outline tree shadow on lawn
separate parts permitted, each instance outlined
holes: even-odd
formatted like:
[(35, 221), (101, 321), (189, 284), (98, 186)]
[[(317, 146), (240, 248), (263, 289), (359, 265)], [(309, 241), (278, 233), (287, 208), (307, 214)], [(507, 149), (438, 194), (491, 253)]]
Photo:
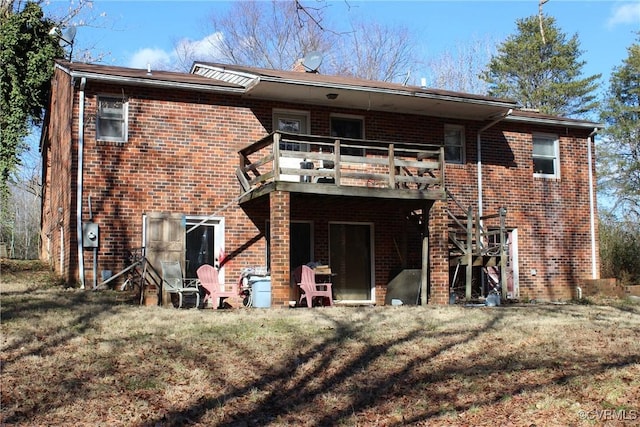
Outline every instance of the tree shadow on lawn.
[[(342, 346), (359, 337), (363, 329), (357, 324), (336, 320), (334, 336), (280, 363), (265, 362), (259, 367), (260, 377), (239, 387), (228, 384), (226, 393), (200, 398), (197, 403), (185, 409), (169, 411), (140, 425), (146, 427), (209, 423), (208, 412), (223, 409), (223, 418), (215, 425), (240, 426), (275, 424), (291, 424), (311, 426), (323, 426), (358, 423), (369, 424), (371, 419), (356, 419), (376, 414), (377, 408), (385, 406), (385, 413), (380, 414), (385, 426), (401, 425), (426, 422), (449, 411), (466, 411), (474, 407), (496, 404), (506, 398), (529, 391), (541, 390), (548, 386), (638, 363), (640, 355), (610, 357), (607, 362), (576, 354), (564, 358), (545, 360), (528, 358), (524, 352), (488, 360), (482, 354), (482, 349), (454, 365), (431, 362), (462, 346), (473, 346), (475, 342), (502, 321), (502, 310), (493, 310), (487, 321), (456, 332), (436, 330), (425, 322), (401, 336), (378, 343), (363, 343), (364, 347), (356, 354), (352, 354), (337, 368), (336, 361)], [(421, 355), (402, 362), (397, 367), (378, 376), (374, 370), (363, 376), (362, 372), (374, 369), (377, 362), (387, 357), (403, 345), (420, 342), (424, 337), (439, 342)], [(534, 374), (546, 368), (554, 372), (532, 382), (529, 375), (521, 380), (500, 381), (505, 375)], [(235, 402), (257, 390), (264, 392), (249, 409), (241, 411)], [(331, 409), (322, 401), (334, 391), (340, 398)], [(498, 379), (476, 394), (474, 387), (478, 384), (487, 383), (493, 377)], [(399, 414), (395, 416), (389, 412), (389, 402), (397, 402)], [(457, 396), (462, 391), (471, 397), (461, 404)], [(380, 321), (373, 312), (363, 323)], [(320, 358), (309, 372), (304, 371), (304, 366)], [(465, 381), (459, 388), (452, 387), (451, 383), (461, 379)], [(586, 369), (557, 369), (561, 367), (578, 365)]]
[[(82, 390), (94, 377), (94, 372), (87, 371), (84, 375), (78, 375), (76, 364), (70, 363), (66, 366), (45, 367), (40, 364), (50, 355), (68, 362), (72, 355), (60, 350), (67, 344), (91, 330), (102, 328), (96, 319), (105, 314), (116, 315), (130, 303), (120, 304), (114, 303), (113, 294), (91, 292), (73, 289), (50, 288), (14, 292), (10, 295), (4, 295), (0, 310), (3, 332), (7, 331), (2, 347), (1, 361), (3, 382), (1, 425), (28, 422), (33, 415), (57, 407), (62, 407), (70, 401), (62, 396), (74, 396), (74, 400), (82, 398)], [(44, 383), (35, 386), (29, 393), (33, 399), (16, 392), (7, 383), (12, 384), (20, 388), (33, 377)], [(30, 367), (26, 371), (21, 368), (23, 378), (19, 378), (13, 369), (13, 365), (20, 366), (20, 362)], [(15, 322), (24, 323), (24, 326), (13, 326)], [(13, 328), (21, 330), (19, 338)], [(29, 402), (19, 402), (23, 398)]]
[[(126, 424), (146, 426), (198, 424), (205, 425), (239, 425), (291, 424), (317, 426), (371, 422), (370, 416), (378, 411), (386, 426), (428, 422), (448, 411), (467, 411), (472, 408), (492, 405), (507, 397), (607, 371), (640, 363), (640, 355), (609, 354), (606, 362), (588, 354), (569, 354), (554, 358), (538, 359), (527, 354), (528, 347), (504, 354), (491, 347), (494, 329), (503, 327), (505, 311), (500, 309), (489, 310), (483, 321), (460, 327), (460, 320), (452, 320), (453, 328), (449, 328), (446, 321), (437, 322), (427, 316), (414, 318), (415, 326), (375, 341), (369, 340), (366, 325), (388, 323), (383, 310), (369, 312), (357, 322), (332, 318), (329, 310), (314, 310), (314, 315), (331, 327), (321, 331), (329, 337), (315, 344), (304, 343), (281, 359), (269, 358), (252, 360), (253, 369), (242, 382), (224, 379), (224, 367), (209, 363), (225, 356), (212, 354), (210, 348), (195, 347), (170, 328), (150, 338), (153, 331), (146, 330), (111, 339), (108, 349), (92, 358), (90, 366), (84, 366), (68, 354), (55, 363), (68, 371), (42, 378), (35, 399), (3, 413), (5, 423), (27, 423), (38, 413), (55, 413), (85, 399), (122, 393), (125, 399), (150, 397), (149, 401), (161, 405), (158, 411), (148, 410), (139, 420), (150, 414), (146, 421)], [(11, 358), (2, 357), (4, 369), (29, 356), (41, 356), (63, 351), (66, 343), (95, 328), (104, 328), (111, 321), (103, 316), (123, 316), (131, 307), (114, 305), (112, 300), (93, 300), (81, 291), (55, 301), (33, 299), (3, 306), (3, 316), (33, 318), (35, 322), (46, 312), (74, 309), (65, 323), (67, 330), (59, 331), (59, 325), (42, 325), (37, 334), (11, 344)], [(172, 360), (187, 367), (200, 366), (221, 383), (218, 392), (192, 392), (190, 403), (170, 401), (163, 397), (174, 384), (170, 376), (182, 372), (165, 364)], [(150, 352), (139, 357), (154, 358), (156, 350), (163, 360), (136, 371), (135, 361), (120, 361), (118, 352), (126, 348)], [(157, 311), (192, 321), (207, 322), (206, 327), (217, 327), (211, 312)], [(242, 339), (225, 342), (230, 354), (251, 356)], [(108, 377), (113, 378), (113, 385), (101, 385), (106, 391), (96, 391), (93, 381)], [(96, 353), (103, 339), (92, 337), (86, 345)], [(131, 401), (121, 401), (122, 408), (133, 414), (137, 410)], [(547, 315), (561, 315), (550, 308), (536, 308)], [(4, 395), (3, 406), (12, 402), (18, 395)], [(590, 318), (576, 310), (577, 319), (586, 323)], [(488, 382), (486, 389), (476, 391), (473, 387)], [(424, 352), (407, 350), (407, 346), (424, 348)], [(452, 357), (459, 350), (468, 356), (462, 358)], [(237, 311), (214, 314), (233, 317)], [(505, 381), (505, 374), (523, 378)], [(546, 369), (553, 372), (538, 376), (538, 371)], [(389, 407), (390, 403), (398, 408), (395, 415)], [(326, 397), (336, 396), (334, 403)], [(347, 348), (356, 350), (345, 354)]]
[(3, 353), (20, 349), (13, 357), (9, 358), (2, 357), (2, 362), (5, 367), (17, 359), (29, 356), (42, 356), (46, 354), (52, 354), (57, 347), (71, 339), (81, 335), (92, 328), (98, 327), (93, 319), (104, 314), (117, 314), (122, 308), (132, 305), (128, 301), (123, 304), (114, 304), (114, 299), (112, 295), (93, 293), (89, 291), (69, 290), (65, 291), (55, 290), (53, 291), (44, 291), (27, 292), (20, 296), (14, 295), (11, 302), (4, 302), (0, 308), (0, 317), (5, 325), (17, 319), (32, 319), (35, 324), (41, 319), (56, 318), (59, 312), (66, 310), (72, 313), (72, 318), (66, 322), (66, 330), (61, 330), (59, 325), (43, 324), (34, 325), (34, 329), (43, 326), (33, 333), (39, 342), (35, 347), (33, 343), (34, 335), (25, 335), (3, 348)]

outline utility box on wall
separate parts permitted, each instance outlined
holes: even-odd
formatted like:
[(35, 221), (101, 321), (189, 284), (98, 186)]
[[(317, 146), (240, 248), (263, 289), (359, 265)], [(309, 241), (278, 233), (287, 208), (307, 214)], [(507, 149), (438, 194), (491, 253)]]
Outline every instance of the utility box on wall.
[(99, 248), (99, 228), (98, 224), (90, 222), (86, 222), (88, 223), (83, 223), (83, 248)]

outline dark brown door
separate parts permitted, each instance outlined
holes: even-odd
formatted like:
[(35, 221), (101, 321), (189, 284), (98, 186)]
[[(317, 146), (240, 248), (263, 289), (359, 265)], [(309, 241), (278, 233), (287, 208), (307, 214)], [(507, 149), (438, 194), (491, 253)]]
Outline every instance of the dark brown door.
[(334, 298), (338, 300), (357, 301), (368, 301), (372, 300), (371, 229), (370, 224), (330, 223), (330, 266), (334, 275), (332, 280), (334, 292)]

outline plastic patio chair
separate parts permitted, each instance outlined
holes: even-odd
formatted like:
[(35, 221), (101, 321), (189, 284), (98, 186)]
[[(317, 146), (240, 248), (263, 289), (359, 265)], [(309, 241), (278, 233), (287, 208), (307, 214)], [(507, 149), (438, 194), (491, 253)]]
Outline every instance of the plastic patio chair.
[(303, 292), (300, 297), (299, 304), (306, 298), (307, 307), (312, 308), (314, 298), (321, 297), (322, 305), (324, 305), (324, 298), (328, 298), (330, 306), (333, 306), (332, 283), (317, 283), (315, 279), (315, 273), (311, 268), (305, 265), (301, 265), (294, 272), (294, 278), (297, 284)]
[(224, 299), (238, 295), (237, 283), (233, 282), (230, 289), (225, 290), (225, 285), (219, 282), (219, 274), (216, 268), (207, 264), (203, 264), (196, 272), (201, 286), (205, 289), (206, 293), (203, 302), (203, 307), (207, 301), (212, 300), (212, 309), (218, 309), (223, 303)]
[(162, 285), (165, 291), (171, 294), (177, 294), (179, 298), (178, 307), (176, 308), (181, 308), (183, 303), (183, 295), (196, 295), (196, 308), (200, 307), (200, 291), (196, 279), (184, 279), (180, 262), (176, 261), (161, 261), (162, 271)]

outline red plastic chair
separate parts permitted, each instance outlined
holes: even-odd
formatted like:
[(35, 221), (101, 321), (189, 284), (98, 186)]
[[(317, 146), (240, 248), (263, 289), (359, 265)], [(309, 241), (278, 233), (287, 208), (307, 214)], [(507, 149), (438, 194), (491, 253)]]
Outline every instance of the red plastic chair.
[(294, 271), (294, 278), (297, 284), (303, 292), (300, 297), (299, 304), (302, 302), (303, 298), (306, 298), (307, 307), (312, 308), (314, 298), (321, 297), (322, 305), (324, 305), (324, 299), (328, 298), (330, 306), (333, 306), (332, 283), (317, 283), (315, 280), (315, 273), (311, 268), (303, 264)]
[[(224, 290), (225, 286), (219, 282), (218, 270), (212, 266), (205, 264), (198, 268), (197, 273), (196, 271), (201, 286), (205, 289), (206, 294), (203, 300), (203, 306), (208, 300), (212, 301), (213, 310), (219, 308), (223, 303), (224, 299), (238, 295), (237, 286), (235, 282), (231, 285), (231, 289)], [(219, 298), (219, 302), (215, 299)]]

